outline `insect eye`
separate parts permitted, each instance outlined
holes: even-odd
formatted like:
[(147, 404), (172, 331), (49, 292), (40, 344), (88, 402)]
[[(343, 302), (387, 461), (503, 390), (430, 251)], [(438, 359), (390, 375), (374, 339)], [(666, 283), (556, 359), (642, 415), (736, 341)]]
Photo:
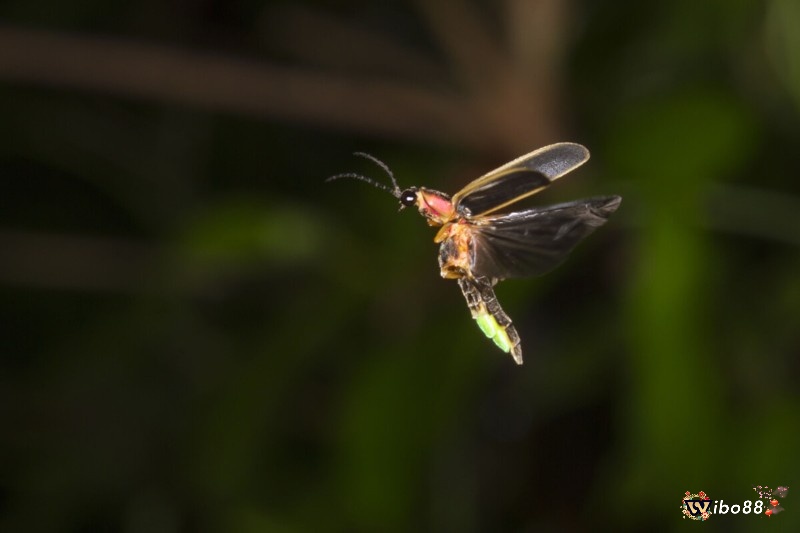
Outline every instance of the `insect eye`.
[(410, 190), (403, 191), (400, 196), (400, 201), (404, 206), (409, 207), (416, 203), (417, 196), (417, 192), (412, 189), (408, 189)]

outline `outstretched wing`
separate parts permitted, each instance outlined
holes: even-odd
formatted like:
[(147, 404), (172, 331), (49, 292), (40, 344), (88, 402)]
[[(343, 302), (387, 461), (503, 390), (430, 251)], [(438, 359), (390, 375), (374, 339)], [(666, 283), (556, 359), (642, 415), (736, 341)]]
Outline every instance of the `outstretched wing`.
[(482, 216), (496, 211), (536, 193), (550, 185), (553, 181), (581, 165), (589, 159), (589, 151), (581, 145), (573, 143), (558, 143), (541, 148), (522, 156), (475, 180), (454, 195), (452, 199), (453, 204), (459, 215), (466, 218)]
[(622, 202), (620, 196), (608, 196), (582, 200), (493, 217), (486, 217), (472, 227), (471, 274), (479, 278), (483, 276), (497, 280), (516, 277), (525, 277), (542, 275), (559, 265), (579, 242), (604, 223)]

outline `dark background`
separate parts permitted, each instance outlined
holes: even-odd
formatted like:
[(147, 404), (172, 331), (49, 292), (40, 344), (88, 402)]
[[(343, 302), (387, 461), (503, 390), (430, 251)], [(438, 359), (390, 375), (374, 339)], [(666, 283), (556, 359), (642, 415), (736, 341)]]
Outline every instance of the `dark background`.
[[(734, 503), (754, 498), (753, 484), (793, 486), (800, 477), (800, 253), (800, 8), (794, 0), (629, 2), (563, 0), (335, 2), (6, 0), (0, 11), (0, 530), (87, 532), (501, 531), (680, 530), (799, 530), (800, 496), (791, 489), (777, 517), (714, 516), (702, 526), (681, 519), (680, 500), (686, 490)], [(540, 279), (506, 281), (497, 292), (524, 339), (526, 365), (518, 367), (479, 333), (455, 284), (439, 277), (432, 231), (415, 212), (397, 213), (396, 199), (354, 180), (324, 184), (331, 174), (352, 170), (386, 181), (380, 170), (350, 153), (362, 149), (388, 162), (402, 186), (422, 185), (453, 193), (480, 174), (537, 147), (568, 139), (592, 150), (590, 162), (529, 203), (540, 204), (603, 194), (622, 194), (622, 208), (555, 272)]]

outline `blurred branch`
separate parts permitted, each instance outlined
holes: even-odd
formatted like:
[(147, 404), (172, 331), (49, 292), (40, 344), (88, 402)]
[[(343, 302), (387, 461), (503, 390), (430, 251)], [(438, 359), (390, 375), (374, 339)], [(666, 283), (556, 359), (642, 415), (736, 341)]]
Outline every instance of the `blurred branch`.
[(496, 39), (492, 38), (476, 6), (463, 0), (441, 0), (434, 2), (419, 0), (415, 3), (450, 59), (450, 64), (458, 74), (460, 80), (474, 95), (491, 86), (486, 82), (501, 74), (509, 68), (507, 56), (503, 52)]
[(800, 246), (800, 199), (787, 194), (739, 186), (719, 185), (711, 189), (709, 196), (710, 215), (707, 222), (712, 229), (725, 232), (750, 236), (792, 245)]
[[(139, 291), (146, 287), (148, 273), (153, 273), (156, 266), (157, 249), (152, 246), (116, 239), (5, 230), (0, 230), (0, 248), (3, 252), (3, 259), (0, 263), (0, 284), (19, 285), (59, 289), (113, 291)], [(726, 186), (713, 187), (708, 195), (709, 215), (706, 222), (713, 230), (752, 237), (800, 247), (800, 199), (788, 195), (749, 188)]]
[(407, 79), (425, 80), (424, 86), (445, 85), (446, 75), (434, 59), (410, 46), (392, 41), (391, 36), (370, 27), (362, 27), (323, 11), (299, 4), (280, 4), (268, 9), (263, 18), (262, 28), (269, 46), (289, 55), (300, 62), (321, 66), (330, 70), (377, 73), (401, 76)]
[(462, 104), (455, 95), (420, 89), (411, 84), (365, 79), (356, 79), (292, 68), (278, 67), (217, 54), (190, 51), (112, 39), (3, 28), (0, 32), (0, 78), (18, 82), (93, 90), (123, 96), (141, 97), (222, 111), (320, 123), (366, 132), (480, 147), (482, 140), (461, 110)]
[(794, 100), (795, 105), (800, 107), (800, 37), (797, 31), (797, 22), (800, 15), (800, 6), (795, 0), (771, 0), (768, 5), (764, 29), (765, 44), (767, 53), (772, 63), (772, 73), (784, 84)]
[(55, 289), (106, 291), (137, 291), (144, 288), (148, 272), (152, 272), (155, 250), (145, 245), (115, 239), (18, 231), (0, 230), (0, 248), (3, 252), (3, 258), (0, 262), (0, 283)]
[[(434, 2), (418, 0), (417, 5), (426, 18), (434, 34), (447, 52), (452, 65), (471, 97), (471, 112), (475, 123), (482, 126), (486, 137), (510, 154), (523, 152), (537, 145), (563, 140), (563, 129), (558, 102), (562, 83), (561, 66), (567, 41), (563, 38), (565, 17), (561, 14), (568, 9), (568, 2), (556, 0), (540, 0), (536, 2), (509, 0), (503, 4), (504, 30), (508, 35), (507, 42), (489, 33), (488, 28), (476, 5), (465, 0), (446, 0)], [(519, 38), (521, 34), (528, 35), (526, 39)]]
[(558, 79), (547, 80), (545, 86), (556, 82), (561, 78), (563, 62), (570, 38), (570, 32), (564, 30), (575, 26), (570, 19), (572, 2), (560, 0), (506, 0), (506, 18), (505, 22), (509, 36), (509, 47), (515, 62), (528, 67), (522, 71), (530, 73), (532, 80), (537, 80), (541, 83), (546, 77), (555, 75)]
[[(213, 53), (108, 38), (0, 27), (0, 79), (14, 82), (102, 92), (117, 96), (142, 98), (235, 113), (311, 123), (358, 132), (468, 147), (474, 150), (512, 155), (561, 138), (556, 101), (561, 81), (559, 65), (564, 54), (562, 3), (555, 0), (539, 1), (537, 9), (511, 9), (512, 16), (527, 19), (520, 23), (536, 34), (536, 39), (524, 41), (526, 47), (541, 48), (542, 52), (519, 54), (506, 51), (499, 36), (491, 35), (475, 6), (462, 0), (448, 0), (442, 3), (417, 3), (452, 64), (440, 67), (410, 48), (329, 17), (291, 9), (270, 11), (269, 26), (288, 26), (296, 31), (275, 31), (274, 41), (327, 65), (327, 69), (279, 66)], [(376, 72), (402, 72), (409, 80), (376, 74), (375, 61), (383, 60), (382, 52), (398, 64)], [(447, 89), (448, 76), (457, 75), (453, 90)], [(355, 60), (347, 60), (348, 52), (357, 54)], [(358, 66), (359, 73), (348, 73)]]

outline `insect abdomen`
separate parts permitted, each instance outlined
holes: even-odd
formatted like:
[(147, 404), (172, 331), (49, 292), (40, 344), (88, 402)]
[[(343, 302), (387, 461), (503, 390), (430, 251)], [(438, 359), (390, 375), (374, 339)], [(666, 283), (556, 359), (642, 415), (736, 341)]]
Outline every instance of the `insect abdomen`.
[(510, 319), (500, 306), (494, 293), (491, 282), (488, 278), (460, 278), (458, 282), (473, 317), (484, 334), (488, 337), (503, 351), (511, 354), (517, 364), (523, 364), (520, 338)]

